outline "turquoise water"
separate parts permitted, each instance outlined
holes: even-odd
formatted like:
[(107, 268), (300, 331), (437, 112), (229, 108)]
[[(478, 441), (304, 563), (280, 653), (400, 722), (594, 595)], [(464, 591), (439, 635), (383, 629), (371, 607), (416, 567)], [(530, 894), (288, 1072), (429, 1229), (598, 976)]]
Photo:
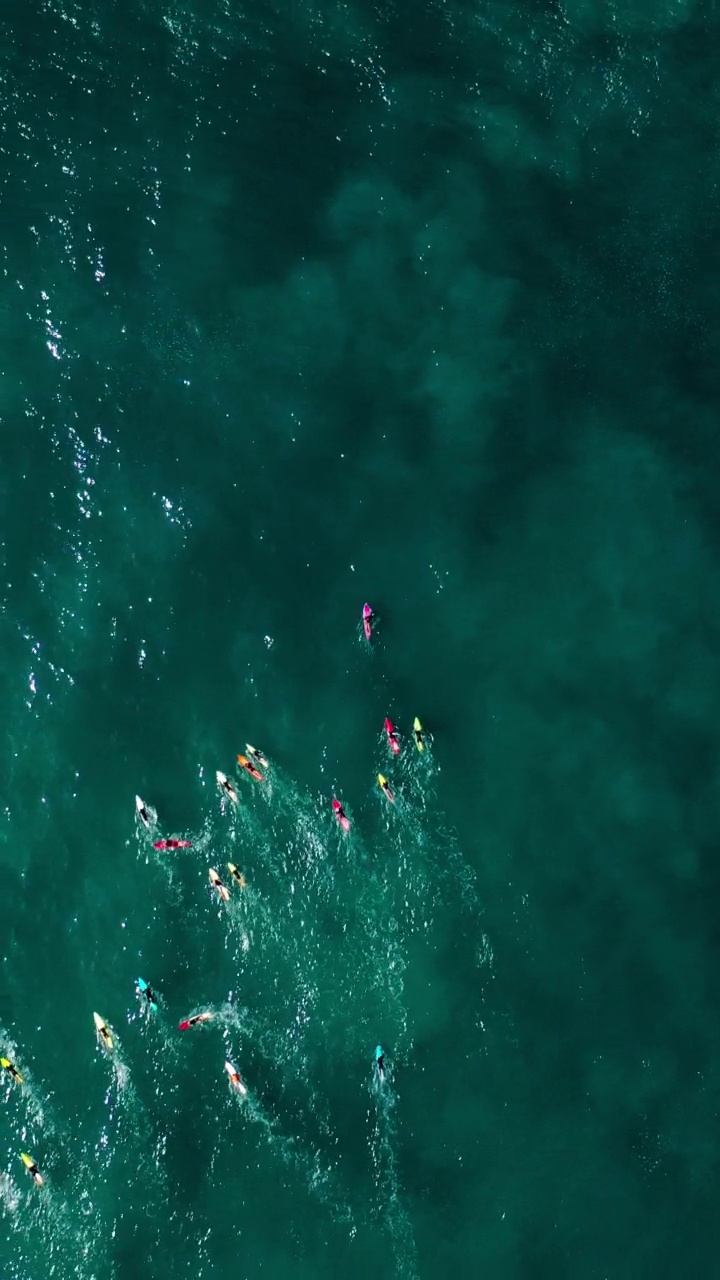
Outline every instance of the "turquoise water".
[[(625, 3), (254, 5), (27, 0), (3, 12), (2, 175), (2, 773), (0, 1045), (26, 1076), (22, 1089), (5, 1080), (0, 1128), (0, 1261), (6, 1278), (492, 1276), (543, 1279), (716, 1274), (718, 1048), (715, 912), (720, 642), (715, 247), (718, 13), (685, 0), (629, 0)], [(272, 760), (263, 784), (239, 778), (240, 808), (227, 808), (214, 781), (250, 739)], [(191, 839), (189, 850), (158, 853), (133, 815), (136, 791), (158, 812), (158, 835)], [(225, 908), (210, 896), (206, 870), (234, 861), (249, 881)], [(156, 1017), (143, 1017), (132, 986), (140, 973), (161, 998)], [(92, 1011), (108, 1019), (118, 1041), (111, 1059), (96, 1045)], [(381, 728), (390, 714), (403, 738), (401, 759), (390, 757)], [(23, 1172), (19, 1152), (31, 1151), (47, 1180), (39, 1190)], [(433, 736), (423, 757), (409, 741), (416, 713)], [(339, 794), (354, 825), (345, 840), (329, 809)], [(379, 616), (370, 648), (359, 629), (365, 599)], [(214, 1020), (180, 1035), (177, 1021), (207, 1007)], [(387, 1050), (388, 1078), (380, 1089), (372, 1068), (378, 1041)], [(228, 1090), (226, 1057), (248, 1084), (245, 1100)], [(388, 774), (399, 802), (390, 809), (374, 779)]]

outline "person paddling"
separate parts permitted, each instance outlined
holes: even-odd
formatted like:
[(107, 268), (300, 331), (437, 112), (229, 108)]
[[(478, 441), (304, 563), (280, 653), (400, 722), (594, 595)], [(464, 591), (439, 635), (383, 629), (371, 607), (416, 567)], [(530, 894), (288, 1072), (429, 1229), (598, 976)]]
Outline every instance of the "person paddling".
[(42, 1186), (44, 1183), (44, 1178), (40, 1173), (37, 1165), (33, 1158), (25, 1153), (21, 1153), (21, 1158), (28, 1172), (37, 1186)]
[(241, 769), (242, 769), (257, 781), (263, 781), (263, 774), (258, 770), (248, 757), (242, 754), (237, 754), (237, 762)]
[(152, 990), (145, 980), (140, 977), (136, 979), (136, 991), (139, 997), (146, 1001), (148, 1007), (155, 1013), (158, 1009), (157, 998)]
[(232, 783), (225, 774), (218, 770), (216, 773), (217, 782), (223, 792), (235, 805), (239, 805), (239, 795)]
[(242, 1096), (247, 1096), (247, 1089), (235, 1067), (229, 1061), (225, 1061), (225, 1069), (229, 1077), (230, 1085)]
[(178, 1025), (179, 1031), (184, 1031), (195, 1025), (211, 1021), (214, 1014), (210, 1011), (204, 1011), (181, 1021)]
[(378, 1077), (380, 1082), (383, 1083), (385, 1079), (385, 1055), (381, 1045), (377, 1045), (375, 1052), (375, 1063)]
[(0, 1065), (11, 1077), (16, 1083), (21, 1084), (23, 1083), (23, 1077), (13, 1063), (6, 1057), (0, 1057)]
[(394, 755), (399, 755), (401, 750), (397, 732), (394, 725), (390, 719), (386, 717), (384, 721), (384, 727), (390, 747)]
[(217, 872), (214, 868), (209, 868), (208, 875), (211, 885), (216, 891), (221, 901), (228, 902), (230, 897), (229, 891), (220, 878)]
[(350, 832), (350, 822), (339, 800), (333, 797), (332, 804), (332, 808), (335, 816), (339, 824), (345, 833)]
[(383, 793), (392, 804), (395, 804), (395, 796), (390, 788), (388, 780), (381, 774), (377, 775), (378, 784)]

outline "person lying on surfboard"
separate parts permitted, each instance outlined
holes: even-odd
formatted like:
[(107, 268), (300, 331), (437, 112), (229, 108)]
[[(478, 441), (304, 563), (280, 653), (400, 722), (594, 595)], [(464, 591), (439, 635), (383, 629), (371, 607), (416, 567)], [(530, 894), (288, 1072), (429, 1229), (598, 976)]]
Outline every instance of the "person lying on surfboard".
[(225, 1069), (228, 1075), (231, 1086), (244, 1097), (247, 1093), (247, 1089), (233, 1064), (226, 1060), (225, 1065)]
[(154, 993), (148, 984), (141, 978), (136, 978), (136, 991), (139, 997), (147, 1002), (148, 1007), (154, 1012), (158, 1011), (157, 999)]
[(22, 1153), (21, 1158), (28, 1172), (37, 1186), (42, 1186), (44, 1182), (43, 1176), (40, 1173), (36, 1163), (27, 1153)]
[(6, 1057), (0, 1057), (0, 1066), (10, 1075), (13, 1080), (19, 1084), (23, 1084), (23, 1077), (12, 1062)]
[(96, 1029), (101, 1042), (103, 1046), (108, 1052), (112, 1052), (114, 1047), (113, 1037), (107, 1024), (97, 1012), (93, 1012), (93, 1017)]
[(224, 902), (228, 902), (230, 898), (229, 891), (220, 878), (217, 872), (214, 868), (209, 868), (208, 875), (211, 885), (216, 891), (220, 900)]
[(260, 772), (244, 754), (238, 754), (237, 759), (238, 765), (256, 780), (261, 781), (263, 780), (263, 776)]
[(366, 603), (363, 607), (362, 616), (363, 626), (365, 637), (369, 642), (372, 637), (372, 623), (374, 622), (375, 616), (370, 605)]
[(153, 822), (153, 814), (148, 808), (139, 796), (136, 795), (135, 799), (136, 805), (136, 812), (139, 819), (148, 830)]
[(395, 755), (399, 755), (401, 750), (397, 732), (391, 720), (386, 717), (384, 721), (384, 727), (390, 748)]
[(377, 775), (378, 784), (386, 797), (391, 803), (395, 804), (395, 795), (391, 790), (387, 779), (381, 774)]
[(246, 753), (253, 758), (258, 764), (264, 768), (269, 768), (269, 762), (262, 752), (250, 744), (246, 744)]
[(349, 832), (350, 828), (350, 823), (339, 800), (333, 797), (332, 804), (332, 808), (337, 820), (345, 833)]
[(158, 850), (174, 850), (191, 847), (191, 842), (189, 841), (171, 838), (153, 842), (153, 847)]
[(216, 777), (218, 784), (226, 796), (235, 804), (239, 805), (239, 797), (237, 791), (225, 774), (220, 771), (216, 771)]
[(378, 1045), (375, 1052), (375, 1063), (378, 1077), (381, 1084), (385, 1079), (385, 1055), (382, 1047)]
[(204, 1011), (181, 1021), (178, 1025), (179, 1031), (184, 1031), (198, 1024), (210, 1021), (214, 1016), (211, 1011)]

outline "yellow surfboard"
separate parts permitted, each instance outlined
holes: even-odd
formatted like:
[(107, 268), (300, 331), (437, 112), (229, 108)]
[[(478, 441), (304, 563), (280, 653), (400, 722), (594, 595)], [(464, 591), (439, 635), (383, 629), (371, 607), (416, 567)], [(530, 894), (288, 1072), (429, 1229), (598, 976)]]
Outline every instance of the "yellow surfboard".
[(23, 1077), (11, 1061), (5, 1057), (0, 1057), (0, 1066), (9, 1073), (14, 1080), (20, 1084), (23, 1084)]
[(395, 804), (395, 798), (394, 794), (390, 788), (388, 780), (384, 775), (378, 773), (377, 777), (378, 783), (385, 796), (391, 803)]
[(35, 1161), (27, 1153), (21, 1153), (21, 1158), (26, 1168), (31, 1174), (36, 1184), (40, 1186), (43, 1185), (44, 1180), (37, 1168)]
[(97, 1012), (93, 1012), (93, 1016), (97, 1032), (104, 1046), (111, 1052), (114, 1047), (114, 1043), (112, 1035), (107, 1025)]

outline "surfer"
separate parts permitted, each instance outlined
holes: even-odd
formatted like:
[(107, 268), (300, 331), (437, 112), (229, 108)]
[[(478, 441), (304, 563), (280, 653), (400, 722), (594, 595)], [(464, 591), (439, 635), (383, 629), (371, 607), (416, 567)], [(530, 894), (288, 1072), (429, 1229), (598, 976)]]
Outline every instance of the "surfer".
[(216, 774), (217, 782), (221, 789), (235, 805), (239, 805), (239, 797), (236, 789), (224, 773), (217, 771)]
[(42, 1186), (44, 1182), (43, 1176), (40, 1173), (37, 1165), (31, 1157), (25, 1153), (21, 1153), (21, 1158), (28, 1172), (37, 1186)]
[(418, 717), (415, 717), (413, 723), (413, 738), (418, 751), (422, 752), (425, 748), (424, 735), (424, 731), (421, 723)]
[(170, 838), (153, 842), (153, 847), (158, 850), (174, 850), (191, 847), (191, 841)]
[(19, 1084), (23, 1084), (23, 1077), (12, 1062), (6, 1057), (0, 1057), (0, 1066), (10, 1075), (13, 1080)]
[(383, 1083), (385, 1079), (385, 1055), (382, 1047), (378, 1045), (375, 1051), (375, 1062), (378, 1078), (381, 1083)]
[(247, 754), (257, 761), (258, 764), (265, 768), (269, 768), (269, 762), (262, 752), (250, 744), (248, 743), (246, 747)]
[(244, 1097), (247, 1093), (247, 1089), (235, 1067), (229, 1061), (225, 1061), (225, 1069), (229, 1077), (231, 1086), (239, 1092)]
[(375, 620), (375, 616), (370, 605), (365, 602), (362, 612), (362, 618), (365, 637), (369, 642), (372, 637), (372, 624)]
[(178, 1030), (184, 1031), (195, 1025), (211, 1021), (214, 1015), (211, 1011), (203, 1011), (184, 1020), (178, 1024)]
[(221, 880), (216, 870), (210, 867), (208, 873), (210, 883), (217, 892), (220, 899), (226, 903), (229, 899), (230, 895), (228, 890)]
[(137, 794), (135, 798), (136, 808), (136, 812), (139, 819), (148, 830), (150, 828), (152, 820), (150, 812), (141, 798)]
[(145, 999), (150, 1009), (154, 1012), (158, 1011), (157, 999), (154, 993), (148, 984), (140, 977), (136, 979), (136, 992), (141, 999)]
[(384, 728), (386, 732), (390, 748), (395, 755), (400, 755), (400, 744), (398, 738), (397, 732), (392, 722), (389, 718), (385, 718), (384, 723)]
[(378, 774), (377, 777), (378, 783), (385, 796), (391, 803), (395, 804), (395, 795), (391, 790), (387, 779), (382, 774)]
[(332, 804), (332, 808), (336, 818), (345, 833), (350, 832), (350, 823), (339, 800), (333, 797)]
[(234, 880), (241, 888), (245, 888), (247, 884), (245, 877), (240, 872), (235, 864), (228, 862), (227, 865), (229, 871)]
[(112, 1052), (114, 1043), (111, 1033), (107, 1025), (97, 1012), (93, 1012), (93, 1016), (97, 1032), (104, 1047), (110, 1052)]
[(237, 762), (241, 768), (257, 781), (263, 781), (263, 776), (260, 772), (244, 754), (238, 754), (237, 758)]

